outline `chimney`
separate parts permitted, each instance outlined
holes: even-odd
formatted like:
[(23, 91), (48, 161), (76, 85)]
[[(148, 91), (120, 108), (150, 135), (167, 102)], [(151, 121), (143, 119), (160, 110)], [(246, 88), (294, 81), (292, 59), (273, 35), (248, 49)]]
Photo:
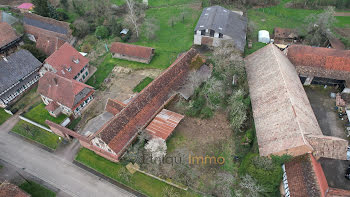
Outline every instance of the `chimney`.
[(3, 60), (6, 62), (8, 62), (8, 59), (4, 56), (3, 55)]
[(80, 63), (79, 62), (79, 59), (78, 58), (74, 56), (72, 59), (72, 61), (76, 64)]

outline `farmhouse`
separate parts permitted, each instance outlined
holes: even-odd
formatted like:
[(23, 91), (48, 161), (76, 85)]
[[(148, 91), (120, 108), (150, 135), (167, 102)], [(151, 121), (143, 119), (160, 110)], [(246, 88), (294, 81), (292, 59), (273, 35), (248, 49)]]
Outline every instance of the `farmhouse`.
[(54, 73), (50, 72), (46, 72), (43, 77), (41, 77), (39, 81), (38, 90), (37, 90), (46, 106), (45, 108), (49, 111), (50, 115), (57, 117), (61, 112), (69, 116), (73, 114), (76, 117), (80, 116), (83, 108), (93, 99), (93, 95), (94, 91), (92, 87), (80, 82), (60, 76)]
[(0, 35), (0, 54), (4, 53), (11, 49), (11, 48), (15, 48), (18, 43), (20, 42), (21, 38), (21, 37), (17, 35), (14, 29), (8, 23), (4, 22), (0, 22), (0, 30), (1, 28)]
[(254, 118), (259, 148), (259, 152), (261, 156), (267, 156), (272, 154), (279, 155), (287, 154), (295, 156), (313, 152), (314, 156), (338, 159), (346, 159), (346, 150), (348, 143), (347, 141), (336, 137), (326, 136), (323, 135), (300, 80), (294, 66), (282, 52), (272, 44), (270, 44), (250, 55), (246, 59), (246, 68)]
[[(317, 161), (315, 157), (311, 154), (306, 154), (294, 158), (290, 161), (286, 163), (282, 166), (283, 170), (283, 186), (284, 190), (283, 194), (286, 196), (299, 196), (332, 197), (341, 197), (350, 196), (350, 191), (346, 189), (339, 187), (340, 185), (333, 185), (332, 181), (325, 175), (323, 166), (322, 161)], [(348, 182), (342, 175), (343, 182)]]
[(128, 44), (117, 42), (113, 42), (115, 43), (112, 43), (110, 51), (111, 51), (113, 58), (125, 59), (126, 60), (139, 62), (149, 64), (155, 52), (155, 49), (148, 47), (141, 46)]
[[(183, 54), (166, 70), (157, 78), (144, 89), (132, 100), (126, 105), (123, 103), (110, 99), (107, 104), (106, 110), (116, 115), (108, 121), (99, 130), (94, 133), (88, 132), (87, 136), (83, 136), (50, 121), (46, 121), (52, 130), (55, 133), (64, 137), (71, 136), (78, 138), (80, 142), (83, 146), (112, 161), (117, 162), (124, 153), (128, 146), (134, 141), (137, 136), (147, 125), (152, 125), (150, 123), (157, 115), (162, 116), (162, 120), (166, 119), (168, 123), (173, 123), (175, 127), (179, 121), (177, 119), (173, 122), (170, 114), (166, 111), (161, 112), (166, 104), (170, 102), (174, 98), (176, 94), (175, 90), (179, 89), (179, 87), (183, 82), (186, 77), (193, 59), (197, 53), (193, 48), (188, 53)], [(153, 128), (148, 130), (156, 131)], [(156, 117), (155, 121), (160, 121)], [(168, 118), (164, 117), (169, 114)]]
[(65, 43), (55, 52), (44, 61), (44, 65), (40, 72), (41, 77), (48, 71), (55, 73), (60, 76), (64, 77), (68, 79), (73, 79), (82, 82), (86, 81), (89, 74), (88, 66), (89, 60), (85, 57), (81, 55), (78, 51), (69, 44)]
[(42, 50), (48, 55), (50, 55), (57, 49), (65, 42), (71, 42), (72, 38), (71, 31), (69, 27), (70, 24), (68, 23), (45, 17), (40, 16), (35, 14), (28, 13), (24, 13), (23, 21), (26, 34), (28, 35), (30, 39), (37, 43), (37, 48)]
[(297, 42), (299, 39), (298, 33), (296, 29), (282, 28), (277, 27), (275, 28), (274, 29), (274, 43), (279, 44), (289, 44)]
[(0, 62), (0, 107), (5, 107), (11, 104), (17, 100), (20, 96), (34, 84), (39, 80), (39, 70), (42, 64), (41, 62), (34, 57), (31, 53), (26, 50), (20, 50), (7, 57), (2, 58)]
[(228, 41), (233, 41), (238, 49), (243, 52), (246, 44), (247, 18), (241, 13), (229, 10), (220, 6), (211, 6), (204, 9), (198, 21), (194, 31), (194, 44), (199, 45), (206, 45), (215, 47), (220, 46), (223, 42)]
[(291, 45), (286, 52), (289, 59), (295, 66), (296, 70), (300, 76), (304, 85), (308, 85), (316, 83), (323, 84), (335, 84), (344, 85), (349, 87), (350, 79), (350, 50), (342, 50), (327, 48), (306, 46), (302, 45)]

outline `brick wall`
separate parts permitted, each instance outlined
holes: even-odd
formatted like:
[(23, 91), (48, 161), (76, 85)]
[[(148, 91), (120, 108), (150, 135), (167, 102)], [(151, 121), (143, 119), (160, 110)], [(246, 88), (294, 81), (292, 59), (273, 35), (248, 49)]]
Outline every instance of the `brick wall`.
[(335, 137), (330, 136), (326, 136), (320, 135), (322, 136), (313, 135), (309, 135), (305, 137), (307, 140), (314, 149), (315, 150), (314, 155), (316, 157), (322, 157), (336, 159), (342, 160), (346, 160), (347, 158), (347, 149), (348, 143), (346, 140)]

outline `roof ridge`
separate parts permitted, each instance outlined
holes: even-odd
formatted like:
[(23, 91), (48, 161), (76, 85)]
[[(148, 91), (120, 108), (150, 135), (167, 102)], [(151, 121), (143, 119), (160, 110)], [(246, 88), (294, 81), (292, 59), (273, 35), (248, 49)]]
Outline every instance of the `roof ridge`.
[[(286, 94), (287, 92), (288, 96), (287, 98), (291, 105), (296, 119), (296, 121), (298, 125), (300, 132), (302, 136), (302, 138), (305, 144), (309, 146), (313, 149), (306, 139), (305, 138), (304, 133), (299, 121), (299, 117), (296, 115), (294, 107), (294, 104), (291, 99), (292, 98), (290, 93), (287, 87), (286, 81), (285, 79), (285, 75), (282, 71), (281, 67), (281, 63), (276, 53), (276, 49), (274, 45), (273, 44), (269, 44), (274, 56), (278, 66), (278, 69), (281, 74), (281, 75), (285, 89), (286, 89)], [(281, 55), (283, 55), (282, 53)]]

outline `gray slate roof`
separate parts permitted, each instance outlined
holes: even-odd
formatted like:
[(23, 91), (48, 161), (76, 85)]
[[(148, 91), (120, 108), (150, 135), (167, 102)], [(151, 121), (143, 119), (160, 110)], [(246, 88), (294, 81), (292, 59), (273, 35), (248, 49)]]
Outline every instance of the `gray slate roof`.
[(236, 46), (239, 50), (243, 51), (246, 43), (247, 18), (237, 13), (227, 9), (220, 6), (214, 6), (210, 7), (204, 8), (202, 13), (195, 28), (195, 31), (200, 30), (210, 29), (228, 36), (232, 37), (235, 42)]
[(0, 93), (1, 93), (27, 75), (38, 68), (43, 64), (33, 56), (29, 51), (21, 49), (15, 53), (14, 53), (7, 57), (6, 56), (7, 62), (3, 59), (0, 60)]
[(41, 21), (26, 17), (24, 17), (23, 22), (28, 25), (34, 26), (39, 28), (63, 34), (67, 34), (68, 32), (68, 30), (63, 27), (51, 24)]

